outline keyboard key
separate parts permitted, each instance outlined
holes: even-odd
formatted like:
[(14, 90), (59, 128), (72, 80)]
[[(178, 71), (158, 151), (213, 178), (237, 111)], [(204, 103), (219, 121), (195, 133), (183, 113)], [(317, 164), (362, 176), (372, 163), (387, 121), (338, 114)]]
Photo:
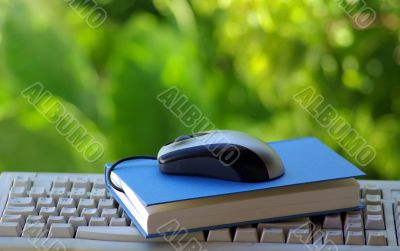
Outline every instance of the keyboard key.
[[(170, 240), (173, 242), (177, 242), (179, 243), (183, 241), (186, 242), (190, 241), (193, 243), (195, 242), (192, 240), (195, 240), (199, 242), (205, 242), (205, 236), (203, 231), (199, 231), (201, 232), (185, 233), (178, 235), (176, 235), (174, 239)], [(194, 250), (201, 250), (197, 248), (201, 248), (201, 247), (196, 246)], [(193, 248), (192, 246), (191, 248)]]
[(370, 230), (383, 230), (385, 229), (385, 225), (384, 220), (382, 216), (383, 215), (366, 215), (365, 225), (365, 229)]
[(53, 198), (47, 197), (40, 197), (40, 199), (39, 197), (37, 201), (37, 205), (36, 207), (39, 212), (40, 212), (41, 208), (44, 207), (53, 207), (55, 206)]
[(335, 229), (333, 230), (324, 230), (324, 236), (323, 241), (324, 239), (324, 244), (331, 245), (343, 245), (343, 232), (344, 231)]
[(26, 224), (44, 223), (45, 223), (45, 220), (43, 216), (39, 215), (30, 215), (28, 216), (27, 216), (26, 220)]
[(342, 229), (343, 227), (342, 221), (341, 219), (341, 215), (339, 214), (332, 214), (330, 215), (326, 215), (324, 218), (323, 224), (323, 228), (328, 229)]
[(43, 178), (35, 178), (35, 181), (34, 179), (32, 187), (42, 187), (44, 188), (46, 193), (49, 193), (51, 189), (52, 185), (52, 181), (47, 178), (41, 177)]
[(26, 188), (22, 186), (18, 186), (20, 187), (12, 187), (10, 190), (9, 194), (9, 198), (18, 197), (26, 197), (27, 195)]
[(395, 206), (400, 206), (400, 195), (398, 195), (393, 198), (394, 200), (394, 206), (397, 207)]
[(347, 232), (346, 241), (345, 245), (365, 245), (364, 231), (349, 231)]
[(365, 194), (368, 195), (368, 194), (371, 195), (379, 195), (380, 197), (381, 193), (381, 190), (378, 185), (374, 184), (366, 184), (364, 190), (365, 190)]
[(130, 242), (145, 241), (151, 241), (151, 239), (146, 239), (143, 237), (141, 235), (135, 227), (101, 227), (97, 226), (95, 227), (85, 226), (79, 226), (76, 233), (76, 238), (81, 239), (99, 240), (118, 241)]
[(96, 205), (94, 199), (80, 199), (78, 204), (78, 208), (77, 206), (78, 213), (81, 213), (84, 207), (85, 208), (96, 208)]
[(48, 236), (50, 238), (73, 238), (75, 232), (74, 229), (71, 224), (63, 223), (55, 223), (51, 225)]
[(89, 220), (89, 226), (107, 226), (107, 221), (105, 217), (91, 217)]
[(311, 221), (310, 221), (309, 217), (304, 217), (302, 218), (298, 218), (290, 220), (285, 221), (281, 221), (266, 223), (260, 223), (257, 225), (257, 229), (259, 233), (261, 233), (263, 228), (280, 228), (284, 230), (285, 236), (289, 235), (288, 234), (289, 229), (310, 229), (310, 225)]
[(287, 243), (294, 244), (307, 244), (311, 243), (312, 237), (311, 239), (311, 234), (309, 229), (289, 229), (287, 239)]
[(74, 216), (78, 216), (78, 213), (76, 208), (62, 208), (60, 214), (60, 216), (64, 216), (67, 220), (71, 217)]
[(349, 223), (345, 225), (345, 233), (347, 233), (349, 231), (362, 231), (364, 230), (363, 227), (362, 223)]
[(20, 224), (22, 228), (24, 226), (25, 222), (25, 218), (21, 215), (9, 215), (3, 214), (0, 220), (0, 222), (16, 222)]
[(58, 209), (57, 211), (56, 207), (42, 207), (40, 210), (39, 215), (43, 216), (46, 221), (47, 221), (47, 220), (49, 216), (57, 216), (58, 214)]
[(84, 217), (81, 217), (71, 216), (68, 221), (68, 223), (72, 225), (75, 228), (73, 229), (77, 229), (80, 226), (87, 226), (87, 222)]
[(33, 198), (29, 197), (13, 197), (8, 199), (7, 206), (23, 207), (30, 206), (34, 206), (34, 203)]
[(57, 223), (66, 223), (66, 220), (64, 216), (49, 216), (47, 220), (47, 225), (49, 228), (52, 224)]
[(358, 215), (362, 216), (362, 211), (360, 210), (355, 210), (357, 211), (352, 211), (346, 212), (346, 215)]
[(105, 217), (107, 220), (107, 222), (110, 222), (111, 218), (116, 217), (114, 218), (119, 217), (118, 212), (117, 214), (117, 209), (113, 208), (114, 209), (103, 209), (101, 215), (101, 217)]
[(31, 206), (27, 207), (6, 207), (4, 213), (4, 214), (11, 215), (21, 215), (25, 217), (29, 215), (37, 215), (37, 211), (36, 211), (35, 207)]
[(122, 214), (123, 210), (123, 209), (121, 205), (119, 205), (117, 209), (117, 212), (120, 216)]
[(382, 207), (381, 205), (367, 205), (366, 208), (366, 214), (371, 215), (382, 215), (383, 217), (383, 212)]
[(396, 205), (398, 206), (394, 205), (394, 211), (396, 219), (398, 216), (399, 218), (400, 212), (400, 205)]
[(365, 198), (365, 201), (366, 205), (381, 205), (381, 196), (379, 195), (373, 195), (367, 194)]
[(0, 222), (0, 237), (20, 237), (22, 233), (22, 228), (19, 222)]
[(367, 230), (366, 233), (367, 245), (380, 246), (386, 246), (387, 244), (387, 239), (386, 231), (377, 231)]
[(121, 218), (125, 218), (128, 225), (132, 222), (131, 221), (128, 215), (124, 212), (122, 212)]
[(238, 227), (236, 229), (233, 241), (236, 242), (259, 242), (259, 240), (257, 230), (256, 228), (244, 228)]
[(231, 233), (229, 228), (223, 228), (225, 229), (220, 229), (210, 230), (208, 236), (207, 241), (210, 242), (232, 242), (232, 238)]
[(76, 206), (75, 202), (73, 198), (59, 198), (57, 205), (57, 209), (60, 210), (63, 208), (67, 207), (68, 208), (75, 208)]
[(102, 188), (93, 188), (90, 194), (90, 198), (96, 200), (94, 201), (99, 201), (101, 199), (105, 199), (106, 197), (106, 189)]
[(32, 197), (35, 202), (36, 200), (37, 202), (38, 198), (42, 197), (46, 197), (47, 193), (44, 187), (32, 187), (29, 193), (29, 197)]
[(103, 212), (101, 211), (105, 208), (111, 208), (109, 209), (115, 208), (114, 200), (112, 199), (100, 199), (98, 203), (98, 209), (101, 214)]
[(22, 233), (22, 237), (39, 238), (46, 237), (47, 235), (47, 229), (45, 225), (45, 223), (31, 223), (33, 224), (26, 223), (23, 229)]
[(32, 182), (29, 176), (25, 176), (19, 175), (15, 177), (13, 181), (13, 186), (16, 187), (25, 187), (26, 190), (29, 190), (31, 188), (32, 184)]
[(88, 191), (91, 189), (91, 183), (89, 181), (88, 177), (78, 177), (74, 179), (73, 180), (73, 186), (71, 187), (76, 188), (85, 188), (87, 192)]
[(99, 216), (97, 208), (83, 208), (81, 214), (82, 218), (83, 216), (87, 222), (89, 221), (91, 217), (97, 217)]
[(398, 218), (395, 218), (395, 225), (399, 232), (400, 232), (400, 217), (396, 217)]
[(127, 222), (126, 218), (120, 218), (112, 217), (109, 224), (111, 226), (126, 226), (128, 225)]
[(71, 189), (71, 183), (68, 177), (64, 176), (56, 176), (53, 180), (53, 188), (61, 188), (61, 187), (66, 189), (67, 191)]
[(277, 228), (263, 228), (262, 231), (260, 241), (262, 243), (285, 243), (285, 237), (283, 229)]
[(55, 187), (55, 188), (53, 187), (50, 193), (50, 198), (51, 196), (54, 200), (56, 204), (57, 203), (59, 198), (64, 197), (68, 196), (67, 195), (67, 192), (65, 188), (63, 187), (58, 187), (60, 188)]
[(105, 188), (105, 183), (104, 178), (96, 178), (93, 182), (93, 188), (98, 188), (100, 189)]
[(71, 192), (70, 193), (70, 198), (72, 198), (76, 201), (74, 202), (77, 203), (81, 200), (79, 199), (83, 199), (87, 198), (87, 193), (85, 188), (72, 188)]
[(361, 213), (357, 214), (346, 214), (345, 219), (345, 226), (350, 223), (358, 223), (362, 224), (363, 222)]

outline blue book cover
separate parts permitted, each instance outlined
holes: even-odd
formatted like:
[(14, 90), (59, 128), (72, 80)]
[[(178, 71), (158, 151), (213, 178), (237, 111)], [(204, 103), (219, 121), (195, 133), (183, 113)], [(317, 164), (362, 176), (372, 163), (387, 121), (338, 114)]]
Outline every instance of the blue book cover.
[[(135, 193), (143, 205), (148, 206), (166, 203), (239, 193), (259, 190), (264, 189), (268, 189), (333, 180), (357, 177), (365, 175), (362, 171), (316, 138), (309, 137), (269, 143), (281, 158), (285, 168), (285, 174), (281, 177), (270, 181), (255, 183), (244, 183), (197, 176), (168, 175), (160, 172), (157, 160), (134, 160), (125, 162), (119, 165), (114, 171)], [(107, 187), (117, 200), (122, 203), (116, 194), (106, 182)], [(136, 224), (141, 233), (147, 237), (155, 237), (146, 234), (140, 226)], [(137, 223), (130, 212), (127, 212), (134, 222)], [(106, 164), (106, 170), (111, 165)], [(126, 211), (126, 207), (122, 205)]]
[(282, 159), (285, 169), (285, 174), (281, 177), (277, 179), (269, 181), (257, 183), (244, 183), (204, 177), (192, 176), (169, 175), (159, 172), (157, 160), (134, 160), (125, 162), (118, 166), (114, 171), (137, 195), (144, 205), (148, 206), (185, 200), (216, 196), (266, 189), (296, 185), (308, 183), (363, 176), (364, 173), (351, 163), (324, 144), (316, 138), (302, 138), (269, 143), (270, 145)]

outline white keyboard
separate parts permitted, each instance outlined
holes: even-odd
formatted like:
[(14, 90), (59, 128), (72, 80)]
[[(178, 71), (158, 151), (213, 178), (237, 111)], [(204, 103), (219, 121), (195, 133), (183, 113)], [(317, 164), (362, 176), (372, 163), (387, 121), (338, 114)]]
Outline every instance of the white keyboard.
[(3, 173), (0, 177), (0, 250), (131, 250), (171, 250), (175, 251), (248, 250), (359, 250), (400, 250), (398, 239), (400, 235), (400, 181), (360, 181), (361, 187), (360, 195), (367, 206), (365, 210), (278, 222), (262, 223), (234, 228), (212, 230), (172, 237), (151, 239), (144, 239), (118, 205), (110, 196), (104, 187), (103, 174), (24, 173)]

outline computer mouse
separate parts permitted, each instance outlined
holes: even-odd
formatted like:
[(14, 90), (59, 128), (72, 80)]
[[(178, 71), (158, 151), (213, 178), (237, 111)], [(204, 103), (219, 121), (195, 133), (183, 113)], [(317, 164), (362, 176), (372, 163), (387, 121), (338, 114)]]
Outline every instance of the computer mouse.
[(266, 143), (254, 137), (241, 132), (228, 130), (214, 130), (210, 131), (197, 133), (190, 135), (180, 136), (160, 149), (157, 157), (159, 164), (160, 171), (165, 174), (186, 175), (202, 176), (242, 182), (261, 182), (271, 180), (279, 177), (284, 174), (284, 168), (283, 163), (277, 153)]

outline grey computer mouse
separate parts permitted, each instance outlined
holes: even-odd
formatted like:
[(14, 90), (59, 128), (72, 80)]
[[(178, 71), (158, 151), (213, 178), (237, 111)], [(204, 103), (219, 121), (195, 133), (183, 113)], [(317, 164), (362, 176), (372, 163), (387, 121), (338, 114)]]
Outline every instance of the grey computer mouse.
[(284, 175), (284, 167), (280, 158), (274, 150), (266, 143), (256, 138), (241, 132), (226, 130), (213, 130), (179, 137), (161, 148), (157, 157), (161, 172), (168, 174), (203, 176), (243, 182), (258, 182), (267, 181)]

